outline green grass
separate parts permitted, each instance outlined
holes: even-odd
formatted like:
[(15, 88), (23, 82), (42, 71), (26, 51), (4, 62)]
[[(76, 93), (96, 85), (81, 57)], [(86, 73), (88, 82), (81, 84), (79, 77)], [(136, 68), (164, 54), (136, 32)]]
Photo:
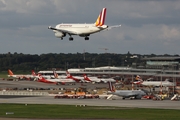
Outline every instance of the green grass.
[[(32, 104), (28, 104), (27, 106), (23, 104), (0, 104), (0, 117), (5, 117), (24, 118), (48, 118), (54, 119), (57, 118), (74, 118), (78, 119), (83, 118), (93, 119), (91, 118), (102, 119), (106, 118), (117, 119), (121, 119), (140, 120), (171, 120), (171, 119), (175, 120), (179, 120), (180, 118), (180, 110), (175, 110), (159, 109), (155, 109), (135, 108), (130, 108), (110, 107), (95, 107), (91, 106), (81, 107), (77, 107), (74, 105), (48, 105)], [(6, 115), (6, 112), (14, 112), (14, 114), (12, 114)]]
[[(7, 79), (8, 77), (8, 71), (1, 71), (0, 74), (0, 78), (4, 78)], [(29, 74), (30, 76), (31, 72), (32, 71), (25, 71), (27, 72), (19, 71), (13, 71), (14, 74), (26, 74), (24, 75)]]
[(8, 78), (8, 75), (7, 77), (8, 73), (7, 71), (2, 71), (4, 72), (0, 72), (0, 78)]

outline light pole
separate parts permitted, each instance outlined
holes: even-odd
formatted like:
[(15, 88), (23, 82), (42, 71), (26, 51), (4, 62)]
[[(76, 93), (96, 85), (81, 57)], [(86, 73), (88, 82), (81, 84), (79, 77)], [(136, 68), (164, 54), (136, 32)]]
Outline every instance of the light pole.
[(176, 67), (176, 65), (173, 65), (173, 96), (175, 93), (175, 81), (176, 81), (175, 77), (176, 71), (175, 73)]
[(163, 91), (162, 88), (162, 76), (164, 72), (164, 66), (162, 67), (161, 76), (161, 90), (160, 88), (161, 96)]

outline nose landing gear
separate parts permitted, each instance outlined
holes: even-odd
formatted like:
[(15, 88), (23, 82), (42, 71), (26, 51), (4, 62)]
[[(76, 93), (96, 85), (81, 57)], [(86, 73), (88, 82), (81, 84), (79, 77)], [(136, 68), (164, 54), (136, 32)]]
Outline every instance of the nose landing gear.
[(89, 36), (88, 38), (86, 35), (85, 40), (89, 40)]

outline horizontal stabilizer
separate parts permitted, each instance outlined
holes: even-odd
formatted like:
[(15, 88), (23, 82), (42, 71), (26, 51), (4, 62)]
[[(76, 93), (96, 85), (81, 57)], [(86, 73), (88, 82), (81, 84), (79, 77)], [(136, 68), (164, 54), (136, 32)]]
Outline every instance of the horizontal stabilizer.
[(113, 25), (115, 26), (110, 26), (106, 29), (109, 30), (113, 28), (117, 28), (122, 26), (120, 25)]
[(54, 30), (58, 30), (57, 29), (50, 26), (49, 25), (48, 29)]

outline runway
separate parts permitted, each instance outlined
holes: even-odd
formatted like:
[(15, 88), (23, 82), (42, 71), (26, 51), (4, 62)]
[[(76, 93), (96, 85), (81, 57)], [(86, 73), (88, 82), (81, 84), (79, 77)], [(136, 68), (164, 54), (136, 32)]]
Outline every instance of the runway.
[(12, 98), (0, 98), (0, 103), (12, 103), (29, 104), (55, 104), (72, 105), (79, 105), (96, 106), (110, 106), (123, 107), (140, 108), (153, 108), (170, 109), (176, 109), (180, 110), (180, 101), (175, 101), (165, 100), (161, 101), (145, 100), (133, 100), (127, 99), (123, 100), (119, 99), (115, 100), (99, 99), (54, 99), (54, 97), (52, 96), (46, 96), (42, 97), (30, 97)]

